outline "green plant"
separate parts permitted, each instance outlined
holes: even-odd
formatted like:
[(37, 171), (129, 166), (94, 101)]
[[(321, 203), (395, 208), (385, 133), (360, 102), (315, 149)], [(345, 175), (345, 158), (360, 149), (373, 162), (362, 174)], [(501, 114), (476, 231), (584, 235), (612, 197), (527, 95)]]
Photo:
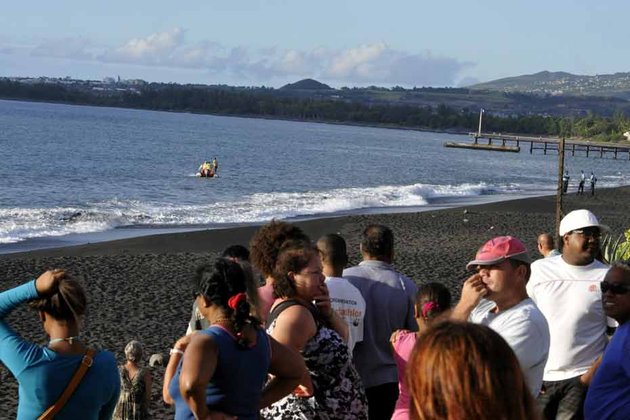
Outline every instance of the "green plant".
[(613, 263), (617, 261), (630, 259), (630, 229), (628, 229), (622, 234), (621, 234), (615, 239), (613, 235), (609, 233), (604, 236), (601, 245), (602, 254), (605, 260), (609, 263)]

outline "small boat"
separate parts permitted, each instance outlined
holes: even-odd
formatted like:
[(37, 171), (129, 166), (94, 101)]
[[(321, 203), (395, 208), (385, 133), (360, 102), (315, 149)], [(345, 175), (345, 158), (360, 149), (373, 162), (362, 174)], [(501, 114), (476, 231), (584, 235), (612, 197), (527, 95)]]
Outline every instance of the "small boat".
[(207, 161), (204, 161), (199, 167), (198, 171), (196, 174), (197, 177), (205, 177), (210, 178), (215, 176), (215, 170), (214, 166)]

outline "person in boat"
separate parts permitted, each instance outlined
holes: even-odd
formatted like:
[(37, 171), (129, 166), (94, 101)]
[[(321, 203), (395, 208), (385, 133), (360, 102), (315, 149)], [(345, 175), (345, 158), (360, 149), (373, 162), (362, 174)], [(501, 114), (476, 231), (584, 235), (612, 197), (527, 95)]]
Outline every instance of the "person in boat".
[(217, 159), (218, 158), (214, 157), (212, 163), (212, 170), (213, 174), (217, 174), (218, 170), (218, 164)]

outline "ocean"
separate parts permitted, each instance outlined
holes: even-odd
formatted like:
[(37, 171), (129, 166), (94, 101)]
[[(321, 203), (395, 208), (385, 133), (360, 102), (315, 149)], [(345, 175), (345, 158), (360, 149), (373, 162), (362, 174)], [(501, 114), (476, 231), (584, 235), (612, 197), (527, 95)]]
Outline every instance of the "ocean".
[[(557, 154), (505, 153), (443, 148), (444, 141), (469, 141), (465, 135), (301, 122), (10, 101), (0, 101), (0, 253), (64, 246), (158, 233), (262, 223), (271, 219), (292, 219), (375, 212), (417, 211), (555, 193), (557, 171)], [(574, 192), (580, 170), (596, 172), (599, 188), (630, 184), (630, 161), (565, 155)], [(216, 157), (219, 164), (218, 178), (199, 178), (194, 175), (201, 162)]]

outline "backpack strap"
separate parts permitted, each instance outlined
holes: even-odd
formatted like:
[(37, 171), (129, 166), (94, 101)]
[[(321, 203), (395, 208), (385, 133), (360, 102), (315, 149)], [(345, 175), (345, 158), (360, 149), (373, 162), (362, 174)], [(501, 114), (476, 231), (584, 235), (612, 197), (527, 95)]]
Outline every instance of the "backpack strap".
[(91, 348), (88, 348), (73, 376), (62, 394), (57, 401), (46, 410), (37, 420), (51, 420), (65, 405), (81, 381), (88, 369), (91, 365), (92, 367), (95, 350)]
[(298, 305), (303, 307), (309, 311), (313, 317), (316, 323), (318, 330), (323, 323), (323, 320), (320, 313), (316, 308), (312, 308), (295, 299), (289, 299), (279, 303), (273, 308), (269, 315), (267, 319), (266, 325), (270, 326), (280, 314), (282, 312), (286, 309), (292, 306)]

